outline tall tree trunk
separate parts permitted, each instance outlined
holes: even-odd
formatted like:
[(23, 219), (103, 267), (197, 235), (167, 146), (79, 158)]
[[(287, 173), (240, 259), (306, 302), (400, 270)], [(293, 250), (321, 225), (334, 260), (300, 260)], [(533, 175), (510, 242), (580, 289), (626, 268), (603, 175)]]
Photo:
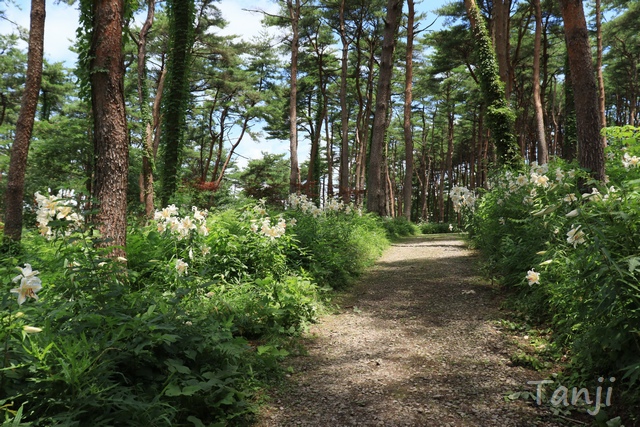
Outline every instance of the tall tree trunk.
[(487, 131), (484, 125), (485, 117), (486, 113), (485, 109), (481, 109), (478, 126), (478, 138), (479, 146), (478, 144), (479, 153), (478, 158), (480, 163), (479, 167), (481, 170), (478, 175), (479, 181), (478, 179), (477, 187), (484, 188), (487, 183), (489, 150), (489, 141), (487, 137)]
[(571, 69), (569, 66), (569, 61), (568, 52), (565, 55), (565, 65), (564, 106), (564, 132), (562, 132), (563, 139), (562, 146), (562, 158), (568, 161), (571, 161), (575, 159), (577, 155), (577, 139), (576, 116), (574, 100), (574, 93), (571, 73)]
[(469, 162), (469, 170), (468, 185), (470, 190), (474, 190), (476, 185), (475, 175), (476, 167), (476, 157), (477, 147), (476, 149), (477, 141), (477, 115), (475, 109), (473, 113), (472, 131), (469, 154), (470, 157)]
[(153, 171), (155, 160), (153, 145), (153, 118), (148, 103), (148, 99), (149, 95), (147, 85), (146, 60), (146, 55), (147, 37), (153, 23), (155, 10), (155, 0), (147, 0), (147, 17), (140, 31), (137, 42), (138, 51), (137, 54), (137, 76), (138, 94), (140, 107), (145, 130), (144, 141), (144, 147), (142, 161), (142, 189), (141, 187), (142, 198), (145, 208), (145, 214), (148, 219), (153, 218), (154, 208)]
[(384, 186), (382, 181), (383, 169), (383, 148), (385, 140), (388, 106), (391, 93), (391, 80), (393, 68), (393, 54), (396, 43), (396, 37), (402, 12), (403, 0), (388, 0), (385, 24), (376, 98), (376, 102), (372, 132), (371, 151), (369, 161), (367, 189), (367, 209), (382, 216), (385, 210)]
[(126, 225), (128, 166), (128, 135), (124, 97), (124, 67), (122, 53), (122, 39), (124, 8), (124, 0), (96, 0), (94, 4), (93, 28), (90, 53), (92, 59), (90, 65), (91, 97), (94, 120), (94, 141), (96, 161), (94, 195), (99, 205), (95, 219), (103, 240), (101, 245), (105, 247), (118, 246), (111, 252), (111, 256), (124, 256), (124, 248), (126, 244)]
[(4, 122), (4, 120), (7, 107), (7, 98), (5, 94), (4, 93), (0, 93), (0, 127)]
[(548, 161), (548, 149), (545, 132), (543, 105), (542, 105), (540, 81), (540, 60), (542, 29), (542, 16), (540, 0), (532, 0), (534, 10), (536, 26), (535, 27), (534, 45), (533, 66), (533, 97), (535, 113), (537, 145), (537, 160), (539, 164), (546, 164)]
[(420, 208), (417, 217), (423, 220), (425, 219), (426, 203), (427, 181), (427, 147), (426, 140), (427, 142), (426, 113), (424, 106), (422, 113), (420, 116), (422, 124), (421, 144), (419, 168), (416, 175), (420, 186), (418, 195)]
[(31, 0), (30, 27), (27, 63), (27, 72), (24, 92), (22, 97), (21, 106), (16, 126), (14, 142), (11, 149), (11, 153), (5, 198), (5, 219), (4, 238), (6, 242), (19, 242), (21, 239), (23, 223), (24, 185), (28, 153), (40, 91), (42, 76), (43, 53), (45, 21), (45, 0)]
[(327, 176), (326, 193), (329, 198), (333, 197), (334, 192), (333, 189), (333, 144), (332, 131), (329, 126), (329, 120), (328, 115), (325, 115), (325, 135), (327, 146), (326, 145), (327, 171)]
[[(373, 97), (374, 87), (374, 72), (376, 44), (373, 38), (369, 42), (369, 57), (367, 61), (367, 77), (364, 97), (361, 90), (359, 73), (356, 73), (355, 84), (358, 93), (359, 109), (357, 117), (356, 143), (359, 148), (357, 153), (355, 169), (356, 194), (355, 201), (356, 205), (361, 206), (364, 200), (365, 184), (367, 173), (367, 164), (368, 148), (370, 137), (371, 110), (374, 103)], [(360, 66), (361, 49), (356, 49), (356, 55), (358, 59), (356, 65), (357, 70)]]
[(301, 6), (299, 0), (287, 0), (287, 7), (291, 21), (292, 35), (291, 45), (290, 86), (289, 112), (290, 126), (290, 166), (289, 189), (289, 193), (296, 193), (300, 191), (300, 174), (298, 158), (297, 117), (297, 74), (298, 60), (299, 38), (299, 23)]
[(342, 45), (341, 70), (340, 81), (340, 104), (341, 112), (340, 116), (341, 124), (341, 147), (339, 173), (339, 194), (344, 203), (348, 203), (350, 199), (349, 170), (349, 137), (348, 133), (349, 125), (349, 111), (347, 107), (347, 88), (348, 66), (348, 56), (349, 42), (347, 36), (345, 21), (345, 6), (346, 0), (342, 0), (340, 4), (339, 21), (340, 19), (340, 37)]
[(168, 64), (167, 93), (163, 95), (164, 103), (164, 115), (172, 119), (163, 121), (164, 161), (162, 177), (162, 192), (161, 197), (163, 206), (168, 204), (170, 199), (178, 188), (178, 170), (182, 153), (186, 115), (190, 95), (189, 88), (189, 75), (191, 51), (194, 40), (194, 27), (195, 11), (194, 0), (168, 0), (167, 4), (170, 26), (170, 47)]
[(495, 143), (499, 162), (507, 165), (516, 166), (522, 162), (514, 133), (514, 126), (515, 114), (509, 106), (505, 97), (504, 85), (500, 79), (496, 56), (487, 30), (475, 0), (463, 0), (472, 29), (474, 43), (480, 55), (479, 78), (480, 85), (487, 107), (487, 127), (491, 129), (491, 136)]
[(406, 166), (404, 183), (403, 188), (404, 210), (404, 215), (409, 221), (411, 218), (413, 171), (413, 139), (411, 121), (412, 113), (411, 109), (412, 101), (413, 56), (414, 24), (415, 13), (414, 6), (414, 0), (407, 0), (408, 8), (407, 35), (407, 42), (405, 64), (406, 69), (405, 76), (404, 118), (403, 128), (405, 144), (405, 162)]
[(601, 126), (598, 104), (598, 92), (589, 43), (589, 37), (583, 8), (582, 0), (560, 0), (561, 4), (569, 62), (574, 92), (578, 145), (578, 158), (580, 166), (589, 170), (593, 178), (603, 182), (605, 178), (604, 161), (604, 143), (600, 134)]
[[(449, 98), (450, 94), (450, 89), (448, 87), (447, 92), (448, 123), (447, 138), (446, 169), (448, 183), (447, 194), (450, 194), (451, 187), (454, 185), (453, 166), (454, 135), (455, 113), (455, 102), (451, 103)], [(446, 210), (447, 218), (449, 213), (448, 207)], [(441, 197), (444, 199), (444, 192)], [(447, 204), (447, 201), (443, 202)]]
[(317, 199), (321, 196), (320, 181), (321, 171), (319, 157), (320, 159), (320, 143), (322, 127), (328, 112), (328, 105), (329, 101), (327, 91), (328, 80), (326, 76), (324, 59), (326, 55), (322, 51), (319, 40), (317, 39), (311, 41), (316, 55), (316, 60), (319, 91), (316, 92), (317, 106), (315, 120), (315, 131), (312, 135), (312, 140), (307, 178), (307, 189), (309, 196)]
[[(217, 161), (212, 178), (214, 191), (220, 188), (221, 184), (235, 151), (241, 142), (249, 127), (249, 122), (250, 118), (247, 113), (243, 120), (240, 132), (235, 141), (231, 146), (224, 161), (220, 167), (220, 160)], [(220, 128), (220, 141), (223, 141), (224, 131), (224, 123), (221, 121)], [(218, 158), (220, 158), (222, 153), (222, 147), (220, 147)]]
[(493, 0), (493, 18), (495, 33), (494, 41), (500, 78), (505, 85), (505, 98), (509, 100), (512, 90), (512, 84), (510, 66), (510, 18), (511, 0)]
[(388, 144), (385, 144), (385, 151), (384, 156), (383, 163), (385, 186), (385, 205), (384, 212), (380, 215), (394, 217), (396, 211), (394, 190), (390, 173), (388, 149)]
[(445, 190), (445, 180), (446, 164), (444, 146), (444, 139), (440, 139), (440, 167), (439, 171), (438, 204), (438, 222), (444, 222), (445, 206), (444, 198)]
[[(605, 93), (603, 70), (603, 52), (602, 31), (602, 27), (601, 23), (602, 19), (601, 6), (601, 0), (595, 0), (596, 29), (597, 51), (597, 58), (596, 65), (598, 85), (598, 95), (600, 118), (602, 127), (606, 127)], [(603, 135), (603, 142), (606, 146), (606, 137)]]
[(161, 107), (163, 91), (167, 73), (167, 69), (164, 62), (164, 56), (162, 61), (158, 83), (152, 111), (154, 132), (153, 143), (153, 158), (157, 160), (157, 155), (161, 138), (162, 120)]

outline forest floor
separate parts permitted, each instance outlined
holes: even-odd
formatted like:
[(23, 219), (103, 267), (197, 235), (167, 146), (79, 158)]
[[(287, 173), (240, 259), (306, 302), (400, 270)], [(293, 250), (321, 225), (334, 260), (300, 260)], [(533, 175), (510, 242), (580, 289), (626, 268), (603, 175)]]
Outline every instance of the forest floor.
[(340, 299), (338, 311), (320, 319), (303, 338), (301, 354), (288, 357), (285, 365), (293, 367), (284, 384), (274, 389), (268, 403), (259, 415), (256, 427), (281, 426), (387, 426), (454, 427), (562, 426), (566, 420), (554, 417), (549, 409), (521, 399), (510, 401), (504, 397), (519, 391), (535, 391), (535, 386), (526, 382), (543, 380), (549, 374), (511, 365), (510, 358), (517, 339), (512, 332), (500, 328), (502, 298), (496, 288), (478, 275), (477, 254), (469, 249), (459, 234), (407, 237), (391, 246), (363, 278)]

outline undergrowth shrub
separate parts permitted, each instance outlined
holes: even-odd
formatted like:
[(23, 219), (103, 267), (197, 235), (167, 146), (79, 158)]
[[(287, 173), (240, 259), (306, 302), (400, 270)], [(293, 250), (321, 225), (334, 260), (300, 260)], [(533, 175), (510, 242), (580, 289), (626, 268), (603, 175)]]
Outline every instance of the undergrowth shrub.
[(418, 224), (419, 229), (422, 234), (436, 234), (456, 232), (460, 231), (458, 227), (452, 224), (446, 223), (424, 222)]
[[(278, 360), (288, 352), (279, 345), (286, 337), (298, 334), (317, 317), (329, 289), (342, 287), (373, 262), (387, 242), (382, 224), (374, 217), (352, 209), (337, 208), (331, 203), (313, 213), (291, 208), (284, 212), (269, 212), (261, 202), (216, 213), (170, 206), (158, 212), (147, 226), (132, 222), (129, 228), (126, 259), (112, 259), (104, 249), (97, 248), (95, 237), (88, 231), (69, 229), (66, 223), (49, 214), (42, 236), (25, 233), (23, 249), (0, 261), (0, 280), (4, 289), (0, 298), (0, 419), (12, 425), (109, 426), (135, 426), (248, 425), (255, 410), (260, 388), (282, 372)], [(56, 206), (69, 206), (51, 199), (43, 201), (43, 208), (55, 213)]]
[[(543, 167), (533, 164), (527, 171), (502, 173), (493, 178), (493, 188), (481, 198), (473, 221), (472, 232), (474, 243), (483, 251), (488, 273), (514, 292), (516, 306), (536, 321), (553, 325), (555, 350), (568, 360), (568, 373), (576, 384), (600, 376), (616, 377), (618, 387), (630, 413), (637, 412), (640, 399), (640, 216), (640, 170), (638, 158), (640, 154), (639, 129), (627, 128), (608, 128), (608, 146), (606, 150), (608, 182), (604, 184), (589, 180), (585, 172), (557, 160)], [(589, 189), (581, 191), (578, 185), (580, 179)]]
[(389, 217), (381, 219), (386, 231), (388, 238), (393, 239), (400, 237), (412, 236), (418, 233), (418, 227), (412, 223), (405, 217)]
[(379, 217), (333, 200), (329, 201), (322, 210), (304, 196), (291, 195), (290, 208), (286, 211), (287, 217), (296, 218), (293, 234), (304, 254), (300, 259), (300, 265), (308, 271), (316, 281), (330, 286), (335, 289), (341, 289), (348, 285), (379, 257), (388, 243), (383, 226)]

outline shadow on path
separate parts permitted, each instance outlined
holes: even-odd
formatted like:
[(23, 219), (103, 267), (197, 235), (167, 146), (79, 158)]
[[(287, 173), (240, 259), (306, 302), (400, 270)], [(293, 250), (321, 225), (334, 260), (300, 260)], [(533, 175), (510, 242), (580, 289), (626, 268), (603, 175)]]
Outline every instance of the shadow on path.
[(342, 301), (343, 312), (325, 317), (311, 329), (306, 345), (309, 355), (294, 357), (290, 362), (294, 369), (288, 389), (277, 392), (272, 405), (265, 410), (256, 426), (475, 426), (558, 426), (545, 411), (522, 402), (505, 402), (504, 396), (514, 391), (532, 388), (525, 382), (542, 379), (540, 374), (509, 365), (507, 343), (492, 322), (498, 318), (498, 302), (491, 287), (477, 273), (476, 256), (458, 235), (437, 235), (407, 238), (393, 245)]

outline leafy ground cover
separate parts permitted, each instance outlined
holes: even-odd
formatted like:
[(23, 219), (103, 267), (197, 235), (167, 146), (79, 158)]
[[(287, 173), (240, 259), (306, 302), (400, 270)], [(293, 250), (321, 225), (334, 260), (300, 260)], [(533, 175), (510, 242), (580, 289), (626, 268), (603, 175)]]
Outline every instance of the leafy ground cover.
[(484, 252), (486, 272), (512, 293), (511, 307), (516, 307), (528, 324), (551, 331), (548, 353), (564, 365), (562, 376), (565, 382), (579, 386), (596, 381), (612, 383), (619, 394), (618, 408), (629, 415), (628, 423), (638, 423), (640, 410), (640, 355), (640, 206), (639, 129), (630, 127), (608, 129), (607, 166), (608, 182), (603, 184), (589, 180), (587, 174), (573, 165), (557, 161), (544, 165), (532, 164), (527, 170), (504, 172), (494, 177), (492, 189), (480, 198), (470, 228), (475, 244)]
[(279, 213), (266, 208), (263, 203), (252, 203), (240, 209), (213, 212), (173, 205), (156, 212), (154, 220), (145, 225), (131, 222), (125, 258), (112, 258), (100, 248), (91, 230), (85, 230), (74, 193), (37, 195), (39, 232), (28, 233), (22, 249), (1, 261), (0, 274), (4, 289), (0, 302), (0, 416), (6, 425), (114, 426), (245, 425), (252, 418), (265, 383), (282, 373), (277, 360), (287, 354), (285, 343), (316, 319), (330, 290), (346, 286), (380, 255), (388, 240), (380, 220), (332, 200), (322, 210), (304, 198), (291, 198), (290, 208)]

